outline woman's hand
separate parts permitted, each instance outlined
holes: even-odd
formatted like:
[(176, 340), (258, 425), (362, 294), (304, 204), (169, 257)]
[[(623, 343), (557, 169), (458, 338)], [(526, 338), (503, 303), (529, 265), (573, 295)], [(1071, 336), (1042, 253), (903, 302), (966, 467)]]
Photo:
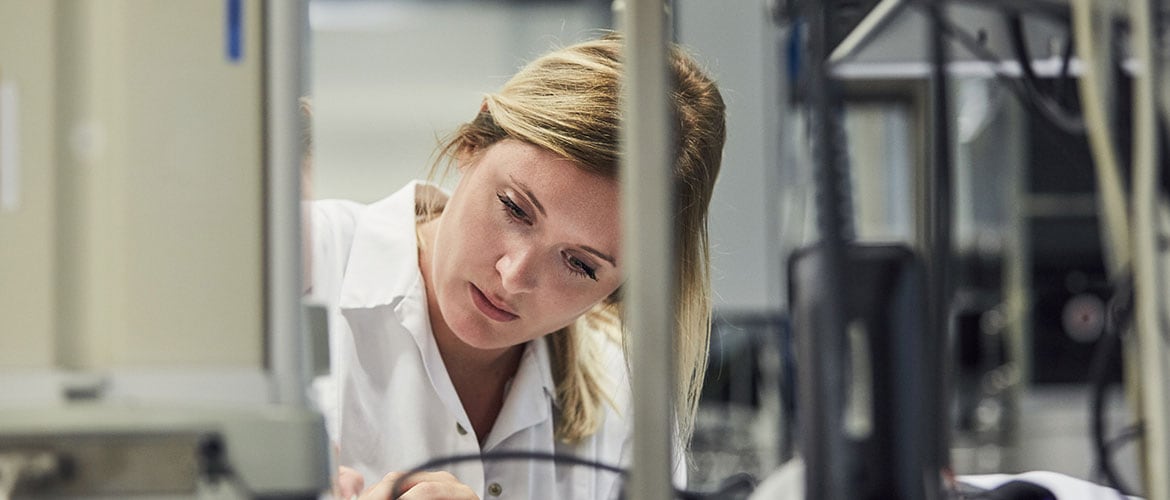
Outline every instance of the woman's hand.
[(334, 500), (349, 500), (357, 496), (362, 490), (364, 486), (364, 479), (362, 475), (352, 468), (340, 466), (337, 475), (334, 480), (333, 487)]
[(359, 500), (480, 500), (470, 487), (460, 482), (451, 474), (445, 471), (423, 472), (412, 474), (399, 484), (399, 491), (404, 491), (399, 497), (391, 497), (395, 482), (405, 474), (398, 472), (393, 472), (388, 474), (378, 483), (362, 494)]

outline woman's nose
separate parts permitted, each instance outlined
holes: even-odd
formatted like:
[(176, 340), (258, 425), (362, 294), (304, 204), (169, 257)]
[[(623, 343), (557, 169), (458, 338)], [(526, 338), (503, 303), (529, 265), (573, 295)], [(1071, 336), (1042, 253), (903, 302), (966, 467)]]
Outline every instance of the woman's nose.
[(497, 260), (496, 268), (501, 277), (502, 285), (506, 292), (514, 294), (534, 291), (536, 287), (537, 279), (534, 252), (527, 250), (514, 250), (506, 253)]

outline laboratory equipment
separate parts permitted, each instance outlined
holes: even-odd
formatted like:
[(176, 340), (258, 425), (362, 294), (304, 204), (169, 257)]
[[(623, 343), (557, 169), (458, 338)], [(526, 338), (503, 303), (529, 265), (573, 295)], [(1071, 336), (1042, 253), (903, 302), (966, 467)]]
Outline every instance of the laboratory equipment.
[[(926, 337), (925, 278), (922, 263), (906, 246), (846, 244), (843, 272), (850, 278), (842, 299), (846, 334), (842, 356), (844, 397), (839, 429), (828, 427), (827, 407), (803, 396), (799, 402), (798, 429), (806, 462), (821, 463), (826, 459), (809, 453), (818, 449), (808, 443), (827, 434), (844, 434), (846, 453), (837, 464), (850, 484), (849, 491), (858, 499), (898, 498), (907, 500), (941, 498), (939, 461), (934, 455), (935, 445), (945, 437), (929, 433), (929, 429), (942, 429), (934, 423), (947, 419), (942, 400), (930, 397), (941, 377), (935, 351)], [(797, 353), (799, 394), (820, 394), (818, 374), (820, 358), (812, 349), (826, 345), (814, 340), (823, 333), (817, 314), (825, 307), (826, 288), (821, 280), (826, 262), (822, 249), (810, 247), (793, 254), (789, 267), (791, 312)], [(809, 476), (810, 484), (820, 480), (820, 476)]]
[(299, 191), (302, 125), (296, 104), (304, 89), (301, 43), (307, 24), (302, 1), (145, 2), (116, 0), (107, 2), (0, 2), (0, 85), (20, 102), (4, 118), (6, 157), (21, 160), (20, 208), (0, 213), (1, 248), (0, 341), (0, 494), (20, 498), (315, 498), (329, 487), (330, 459), (323, 419), (305, 400), (311, 353), (302, 330)]
[[(825, 137), (838, 137), (833, 85), (856, 86), (859, 80), (926, 80), (926, 128), (920, 131), (932, 141), (916, 152), (916, 159), (929, 158), (928, 167), (916, 172), (915, 185), (929, 188), (916, 194), (919, 229), (913, 240), (926, 262), (928, 329), (948, 355), (954, 309), (954, 235), (952, 207), (952, 158), (948, 82), (961, 75), (993, 78), (1019, 97), (1030, 112), (1072, 134), (1087, 133), (1094, 167), (1092, 195), (1080, 200), (1100, 222), (1098, 243), (1106, 282), (1082, 274), (1072, 293), (1093, 292), (1068, 299), (1068, 320), (1057, 328), (1086, 339), (1105, 324), (1105, 296), (1118, 293), (1128, 269), (1135, 269), (1138, 310), (1134, 315), (1141, 349), (1127, 356), (1127, 363), (1138, 366), (1126, 377), (1145, 426), (1143, 451), (1147, 492), (1154, 498), (1166, 498), (1166, 415), (1167, 346), (1155, 319), (1166, 306), (1158, 287), (1166, 275), (1152, 252), (1151, 235), (1158, 233), (1157, 207), (1164, 203), (1158, 158), (1155, 91), (1165, 61), (1154, 57), (1166, 24), (1154, 2), (1137, 2), (1124, 8), (1108, 2), (944, 2), (891, 0), (880, 2), (841, 37), (836, 1), (808, 7), (801, 22), (809, 29), (805, 87), (797, 94), (809, 106), (821, 196), (830, 200), (818, 206), (828, 290), (838, 289), (833, 266), (848, 269), (848, 258), (834, 256), (833, 248), (841, 243), (840, 229), (850, 222), (840, 215), (850, 204), (832, 199), (850, 182), (840, 180), (841, 164)], [(1026, 325), (1031, 299), (1009, 289), (1029, 282), (1031, 268), (1017, 265), (1017, 257), (1030, 264), (1033, 250), (1067, 255), (1069, 249), (1052, 252), (1054, 238), (1038, 231), (1056, 227), (1043, 219), (1027, 227), (1006, 227), (1004, 308), (1008, 322), (1007, 364), (996, 374), (1012, 399), (1019, 396), (1013, 385), (1050, 375), (1037, 357), (1052, 353), (1047, 332)], [(826, 407), (828, 431), (813, 443), (809, 473), (810, 498), (823, 496), (812, 488), (826, 488), (835, 499), (840, 466), (849, 460), (836, 433), (845, 427), (838, 420), (848, 407), (849, 340), (840, 321), (849, 318), (846, 305), (833, 303), (832, 291), (813, 324), (830, 339), (819, 341), (834, 354), (810, 353), (830, 369), (812, 373), (823, 386), (801, 398)], [(1030, 53), (1054, 55), (1037, 63), (1035, 73), (1073, 75), (1079, 86), (1083, 122), (1036, 93)], [(1115, 87), (1133, 85), (1133, 115), (1120, 121), (1132, 123), (1132, 140), (1113, 123)], [(1009, 33), (1012, 20), (1028, 13), (1047, 22), (1030, 23), (1030, 48)], [(1026, 212), (1041, 210), (1048, 197), (1024, 195)], [(1118, 152), (1132, 151), (1128, 193)], [(1072, 47), (1075, 39), (1077, 65), (1061, 61), (1059, 46)], [(1129, 54), (1115, 50), (1122, 32), (1129, 37)], [(1036, 257), (1039, 269), (1060, 266), (1053, 258)], [(1118, 21), (1128, 21), (1129, 32), (1112, 30)], [(1004, 63), (1005, 55), (1010, 44), (1017, 60)], [(1114, 72), (1116, 56), (1125, 72)], [(1060, 286), (1057, 280), (1045, 280), (1044, 286)], [(1050, 206), (1068, 206), (1064, 199)]]
[(328, 459), (325, 452), (327, 438), (319, 415), (292, 407), (256, 405), (252, 407), (195, 405), (166, 407), (155, 404), (75, 404), (62, 407), (3, 409), (0, 414), (0, 482), (10, 489), (11, 498), (97, 498), (315, 499), (328, 485)]

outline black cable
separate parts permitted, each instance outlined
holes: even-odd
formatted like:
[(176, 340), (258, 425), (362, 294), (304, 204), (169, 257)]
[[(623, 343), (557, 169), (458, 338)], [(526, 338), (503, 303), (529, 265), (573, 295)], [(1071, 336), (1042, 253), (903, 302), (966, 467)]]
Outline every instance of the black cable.
[[(1023, 87), (1027, 96), (1026, 103), (1056, 126), (1067, 132), (1082, 135), (1086, 132), (1083, 119), (1065, 109), (1055, 100), (1041, 91), (1039, 87), (1039, 79), (1035, 73), (1027, 47), (1023, 26), (1022, 16), (1013, 13), (1006, 16), (1009, 32), (1009, 41), (1021, 71)], [(1062, 73), (1067, 72), (1067, 63), (1065, 59), (1062, 63)], [(1067, 40), (1072, 40), (1070, 35)]]
[[(1122, 429), (1105, 443), (1106, 451), (1111, 457), (1115, 454), (1127, 444), (1144, 436), (1144, 425), (1140, 422), (1129, 425)], [(1101, 471), (1095, 468), (1090, 475), (1096, 479), (1101, 477)]]
[(937, 18), (939, 24), (944, 34), (957, 42), (979, 59), (992, 65), (993, 75), (1011, 91), (1025, 106), (1031, 106), (1042, 114), (1061, 130), (1071, 134), (1084, 134), (1084, 122), (1080, 120), (1070, 120), (1068, 116), (1055, 112), (1047, 106), (1033, 103), (1028, 91), (1021, 79), (1005, 73), (1000, 67), (1003, 63), (998, 56), (982, 45), (978, 39), (956, 25), (943, 14), (931, 11), (927, 5), (923, 5), (923, 0), (913, 0), (908, 4), (929, 16)]
[[(429, 460), (409, 470), (397, 479), (392, 485), (390, 498), (395, 499), (406, 492), (400, 490), (406, 479), (415, 474), (437, 469), (443, 466), (470, 461), (550, 461), (555, 463), (576, 466), (583, 466), (614, 473), (623, 478), (629, 474), (624, 468), (601, 462), (584, 459), (568, 454), (521, 451), (497, 451), (477, 454), (450, 455)], [(738, 473), (725, 478), (718, 489), (709, 493), (675, 488), (675, 497), (681, 500), (708, 500), (734, 498), (729, 495), (736, 493), (750, 493), (756, 486), (756, 479), (748, 473)]]
[(1013, 13), (1005, 15), (1009, 30), (1009, 40), (1021, 70), (1025, 83), (1031, 84), (1031, 90), (1036, 90), (1035, 84), (1038, 80), (1037, 76), (1032, 66), (1032, 62), (1028, 50), (1023, 28), (1023, 18), (1018, 14)]
[(395, 481), (391, 489), (391, 498), (395, 499), (405, 492), (400, 490), (403, 482), (412, 475), (422, 472), (433, 470), (442, 466), (471, 461), (519, 461), (538, 460), (551, 461), (555, 463), (589, 467), (617, 474), (623, 477), (627, 475), (627, 471), (623, 468), (617, 466), (589, 460), (566, 454), (546, 453), (522, 451), (499, 451), (479, 454), (450, 455), (429, 460), (409, 470)]
[(1061, 64), (1057, 80), (1053, 90), (1053, 100), (1058, 103), (1063, 102), (1064, 93), (1068, 91), (1068, 86), (1072, 81), (1070, 71), (1071, 60), (1074, 48), (1073, 39), (1071, 33), (1064, 38), (1064, 45), (1062, 49)]
[(1132, 490), (1125, 485), (1115, 469), (1106, 436), (1107, 420), (1105, 412), (1105, 402), (1110, 370), (1115, 353), (1121, 344), (1122, 332), (1128, 328), (1132, 318), (1132, 277), (1126, 273), (1115, 286), (1115, 291), (1107, 307), (1105, 329), (1095, 348), (1089, 369), (1091, 384), (1091, 434), (1096, 463), (1107, 484), (1127, 496)]
[[(1106, 443), (1106, 453), (1110, 460), (1124, 445), (1141, 437), (1144, 435), (1144, 425), (1139, 422), (1128, 426), (1123, 429), (1115, 436)], [(1095, 479), (1102, 477), (1102, 472), (1099, 468), (1095, 467), (1091, 475)], [(1118, 491), (1118, 497), (1122, 500), (1127, 500), (1127, 498), (1122, 492)]]
[(1144, 425), (1139, 422), (1128, 426), (1123, 429), (1116, 435), (1106, 443), (1107, 452), (1111, 456), (1119, 450), (1125, 445), (1134, 440), (1143, 437), (1144, 433)]

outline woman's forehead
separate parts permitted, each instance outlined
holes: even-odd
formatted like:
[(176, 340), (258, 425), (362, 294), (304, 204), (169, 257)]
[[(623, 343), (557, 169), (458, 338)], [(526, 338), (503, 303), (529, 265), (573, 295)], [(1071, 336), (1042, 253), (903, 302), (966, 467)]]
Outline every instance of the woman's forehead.
[(507, 175), (512, 180), (531, 186), (539, 186), (540, 190), (557, 190), (566, 188), (602, 198), (617, 197), (619, 193), (619, 186), (616, 180), (599, 174), (575, 161), (548, 150), (532, 144), (512, 139), (507, 139), (491, 145), (481, 157), (481, 162), (495, 168), (499, 174)]

